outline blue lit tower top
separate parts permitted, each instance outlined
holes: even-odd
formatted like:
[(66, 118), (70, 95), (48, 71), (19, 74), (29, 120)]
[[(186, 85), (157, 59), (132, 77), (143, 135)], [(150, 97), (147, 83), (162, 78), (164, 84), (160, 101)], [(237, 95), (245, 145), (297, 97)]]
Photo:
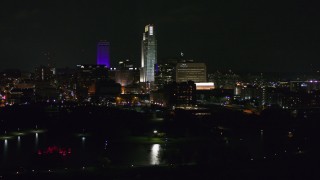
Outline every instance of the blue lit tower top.
[(110, 65), (110, 43), (105, 41), (100, 41), (99, 43), (98, 41), (97, 48), (97, 65), (104, 65), (108, 67), (109, 69)]
[(141, 45), (141, 69), (140, 82), (154, 82), (155, 65), (157, 62), (157, 44), (154, 27), (153, 25), (147, 25), (143, 34), (143, 37)]

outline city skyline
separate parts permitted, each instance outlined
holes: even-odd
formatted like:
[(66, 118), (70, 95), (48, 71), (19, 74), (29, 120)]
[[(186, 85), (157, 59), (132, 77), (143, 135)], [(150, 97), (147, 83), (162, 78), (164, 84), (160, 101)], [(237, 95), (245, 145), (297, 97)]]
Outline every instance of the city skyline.
[[(54, 64), (58, 67), (73, 67), (77, 64), (94, 64), (96, 55), (96, 43), (101, 39), (106, 39), (112, 44), (111, 63), (115, 64), (121, 60), (129, 59), (139, 66), (140, 56), (140, 49), (141, 29), (146, 24), (152, 23), (157, 27), (158, 43), (158, 58), (159, 62), (179, 56), (180, 52), (184, 53), (186, 58), (206, 63), (210, 71), (218, 69), (231, 69), (239, 71), (306, 72), (320, 68), (318, 51), (319, 45), (319, 25), (315, 23), (319, 17), (319, 13), (311, 2), (279, 2), (275, 5), (271, 2), (216, 2), (208, 1), (186, 2), (175, 1), (170, 3), (141, 1), (137, 2), (95, 1), (85, 1), (69, 1), (62, 6), (60, 1), (35, 3), (21, 2), (16, 8), (13, 2), (5, 2), (1, 8), (0, 33), (0, 66), (2, 70), (8, 68), (18, 68), (26, 70), (33, 70), (35, 66), (48, 63)], [(45, 55), (50, 53), (50, 59)]]
[(46, 0), (37, 2), (12, 0), (0, 2), (0, 142), (0, 179), (141, 179), (305, 179), (315, 179), (318, 175), (317, 160), (319, 156), (320, 98), (320, 38), (319, 9), (310, 1), (229, 1), (199, 0), (195, 1), (105, 0)]

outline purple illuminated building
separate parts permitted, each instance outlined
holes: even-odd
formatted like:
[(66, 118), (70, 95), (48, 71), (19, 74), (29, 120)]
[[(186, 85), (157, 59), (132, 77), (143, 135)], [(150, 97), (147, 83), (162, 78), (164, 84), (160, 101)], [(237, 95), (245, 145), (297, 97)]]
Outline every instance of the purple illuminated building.
[(110, 51), (109, 46), (110, 48), (110, 43), (105, 41), (100, 41), (97, 45), (97, 65), (104, 65), (108, 67), (109, 69), (110, 67)]

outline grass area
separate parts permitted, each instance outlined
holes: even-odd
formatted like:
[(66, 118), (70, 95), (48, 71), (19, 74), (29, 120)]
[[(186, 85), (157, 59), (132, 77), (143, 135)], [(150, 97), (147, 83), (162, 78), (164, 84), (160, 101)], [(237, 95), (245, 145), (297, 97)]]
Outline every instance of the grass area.
[(92, 135), (89, 133), (76, 133), (75, 136), (80, 137), (87, 137)]
[(12, 139), (13, 137), (14, 136), (2, 135), (4, 136), (0, 136), (0, 140)]
[(39, 133), (44, 133), (48, 130), (44, 129), (30, 129), (28, 130), (18, 131), (8, 132), (8, 133), (4, 135), (0, 135), (0, 140), (11, 139), (14, 137), (23, 136), (30, 134), (38, 133), (41, 134)]
[(35, 133), (43, 133), (47, 131), (48, 130), (42, 129), (33, 129), (28, 132)]

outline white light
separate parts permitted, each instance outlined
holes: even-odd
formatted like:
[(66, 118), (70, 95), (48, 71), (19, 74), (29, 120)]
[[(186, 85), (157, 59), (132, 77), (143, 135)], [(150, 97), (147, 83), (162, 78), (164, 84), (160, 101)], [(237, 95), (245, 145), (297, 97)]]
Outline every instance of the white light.
[(214, 83), (212, 82), (203, 82), (201, 83), (195, 83), (196, 85), (196, 89), (199, 90), (207, 90), (214, 89)]
[(150, 26), (149, 29), (149, 35), (153, 35), (153, 26)]
[(160, 146), (159, 144), (155, 144), (152, 146), (151, 153), (151, 163), (152, 165), (156, 165), (160, 164), (159, 154), (160, 150)]
[(156, 134), (157, 132), (157, 130), (154, 130), (153, 133)]

